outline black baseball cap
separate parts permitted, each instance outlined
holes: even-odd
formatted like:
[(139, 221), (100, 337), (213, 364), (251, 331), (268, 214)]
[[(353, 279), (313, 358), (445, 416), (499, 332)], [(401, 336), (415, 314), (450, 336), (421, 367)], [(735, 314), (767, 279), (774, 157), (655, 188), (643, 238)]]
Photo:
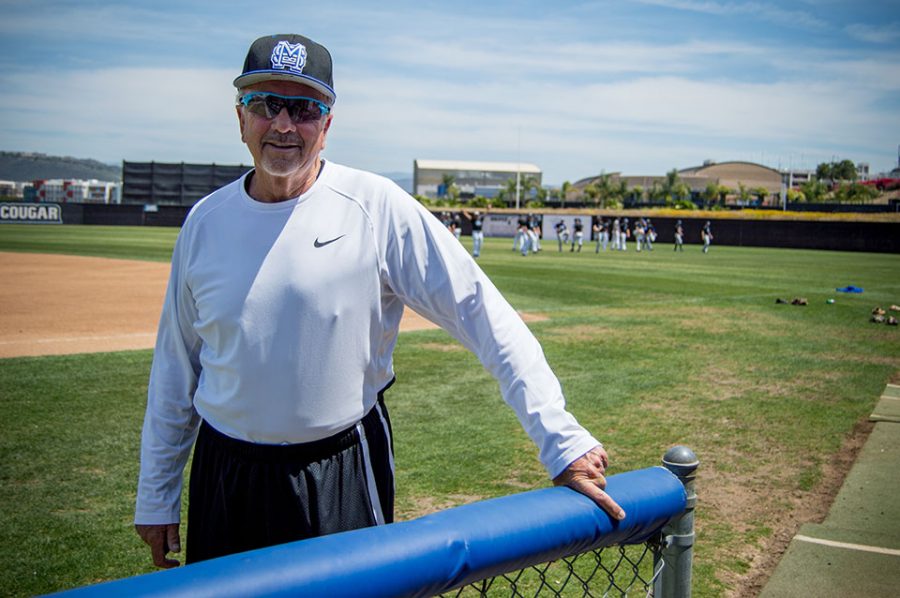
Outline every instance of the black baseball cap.
[(328, 97), (332, 104), (336, 98), (333, 82), (331, 55), (325, 47), (304, 36), (295, 34), (276, 34), (261, 37), (252, 43), (245, 60), (242, 74), (235, 79), (233, 83), (239, 89), (262, 81), (273, 80), (292, 81), (310, 86)]

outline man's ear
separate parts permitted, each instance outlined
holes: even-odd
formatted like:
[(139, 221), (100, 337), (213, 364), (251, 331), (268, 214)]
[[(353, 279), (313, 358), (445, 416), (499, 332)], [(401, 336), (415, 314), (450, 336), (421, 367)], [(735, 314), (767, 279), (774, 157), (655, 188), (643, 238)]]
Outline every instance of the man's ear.
[(240, 105), (235, 107), (240, 129), (241, 137), (242, 142), (245, 142), (244, 135), (244, 127), (245, 125), (244, 120), (244, 116)]
[(330, 113), (326, 118), (321, 135), (321, 144), (320, 151), (323, 151), (326, 147), (327, 134), (328, 134), (333, 117)]

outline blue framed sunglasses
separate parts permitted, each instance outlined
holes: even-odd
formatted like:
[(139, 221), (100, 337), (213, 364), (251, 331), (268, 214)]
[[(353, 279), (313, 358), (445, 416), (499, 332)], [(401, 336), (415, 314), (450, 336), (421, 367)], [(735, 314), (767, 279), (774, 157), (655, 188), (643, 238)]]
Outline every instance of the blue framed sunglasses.
[(304, 96), (286, 96), (269, 92), (253, 91), (240, 97), (239, 103), (256, 115), (272, 121), (282, 110), (286, 108), (291, 121), (296, 124), (316, 121), (322, 119), (330, 113), (331, 107), (316, 99)]

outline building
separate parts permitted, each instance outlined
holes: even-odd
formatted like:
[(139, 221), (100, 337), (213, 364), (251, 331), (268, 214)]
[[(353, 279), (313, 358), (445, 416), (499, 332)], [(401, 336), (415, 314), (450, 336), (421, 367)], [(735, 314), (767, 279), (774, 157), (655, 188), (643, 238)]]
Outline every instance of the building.
[(525, 163), (428, 160), (415, 160), (413, 175), (413, 194), (432, 198), (444, 197), (447, 191), (444, 183), (446, 175), (452, 177), (455, 185), (459, 190), (461, 199), (477, 197), (495, 198), (502, 189), (507, 189), (510, 180), (516, 180), (517, 175), (533, 179), (538, 187), (541, 185), (542, 172), (537, 165)]
[(791, 169), (783, 172), (783, 180), (786, 188), (791, 189), (799, 189), (803, 184), (816, 179), (816, 175), (815, 170), (803, 169)]
[[(730, 189), (729, 197), (736, 196), (741, 186), (752, 191), (765, 188), (767, 196), (772, 197), (780, 195), (782, 188), (782, 173), (769, 167), (751, 162), (731, 161), (718, 163), (708, 159), (700, 166), (678, 170), (678, 180), (689, 188), (692, 200), (699, 202), (710, 183)], [(656, 187), (663, 186), (667, 180), (667, 175), (625, 175), (617, 172), (606, 175), (598, 175), (582, 179), (573, 184), (568, 194), (570, 199), (582, 196), (586, 185), (597, 183), (604, 176), (608, 176), (611, 184), (615, 186), (625, 182), (627, 189), (642, 188), (645, 193)]]
[(0, 180), (0, 197), (21, 199), (24, 195), (25, 186), (30, 184), (21, 182), (14, 181)]
[[(782, 191), (783, 181), (783, 176), (780, 171), (760, 164), (750, 162), (734, 161), (718, 163), (707, 160), (702, 166), (689, 168), (679, 171), (680, 176), (705, 179), (707, 183), (698, 191), (703, 191), (710, 182), (715, 182), (720, 186), (730, 189), (735, 193), (742, 187), (752, 190), (765, 189), (768, 196), (774, 197), (779, 196)], [(692, 193), (696, 189), (692, 185)]]
[(121, 185), (117, 182), (90, 180), (78, 180), (51, 179), (49, 180), (36, 180), (32, 182), (33, 192), (28, 193), (28, 199), (32, 198), (36, 201), (55, 203), (120, 203), (121, 195)]
[(122, 171), (123, 175), (122, 203), (152, 205), (175, 205), (190, 206), (215, 190), (236, 180), (253, 168), (251, 166), (241, 165), (203, 164), (148, 162), (132, 162), (124, 161)]

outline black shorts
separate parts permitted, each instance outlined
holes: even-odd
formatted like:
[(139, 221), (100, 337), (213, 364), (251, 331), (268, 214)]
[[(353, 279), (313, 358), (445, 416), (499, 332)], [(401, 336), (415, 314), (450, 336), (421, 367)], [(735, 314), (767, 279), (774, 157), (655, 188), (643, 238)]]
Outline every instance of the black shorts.
[(357, 424), (331, 437), (314, 442), (288, 445), (261, 445), (238, 440), (225, 435), (203, 422), (198, 435), (190, 474), (186, 562), (191, 563), (235, 553), (327, 534), (392, 522), (394, 495), (393, 455), (390, 421), (380, 392), (376, 406)]

